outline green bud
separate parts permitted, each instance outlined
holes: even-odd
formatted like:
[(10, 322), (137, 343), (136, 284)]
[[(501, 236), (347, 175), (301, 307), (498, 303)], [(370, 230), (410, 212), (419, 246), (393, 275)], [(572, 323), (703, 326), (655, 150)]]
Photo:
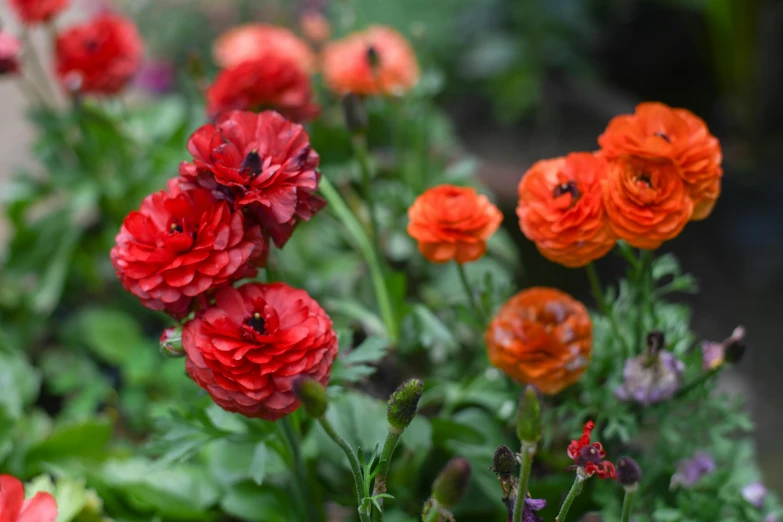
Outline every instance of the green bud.
[(437, 503), (447, 509), (450, 509), (456, 505), (462, 497), (466, 491), (468, 486), (471, 472), (471, 468), (469, 462), (464, 458), (458, 457), (450, 460), (443, 469), (433, 484), (433, 494), (432, 496)]
[(541, 405), (538, 393), (533, 386), (527, 385), (520, 398), (517, 420), (517, 437), (524, 443), (536, 443), (541, 439), (542, 431)]
[(304, 377), (294, 382), (294, 392), (302, 403), (308, 415), (314, 418), (321, 418), (325, 414), (328, 404), (326, 391), (320, 383), (310, 378)]
[(368, 115), (363, 102), (360, 97), (353, 93), (347, 93), (342, 98), (341, 103), (346, 127), (353, 134), (362, 134), (368, 128)]
[(417, 379), (411, 379), (401, 384), (391, 395), (388, 400), (387, 417), (390, 429), (394, 433), (400, 434), (409, 426), (416, 414), (419, 401), (423, 392), (423, 384), (421, 380)]
[(179, 326), (175, 327), (166, 328), (163, 332), (160, 338), (160, 351), (163, 356), (170, 358), (177, 358), (185, 356), (185, 351), (182, 345), (182, 327)]
[(491, 469), (494, 473), (501, 476), (514, 474), (516, 465), (516, 459), (512, 450), (508, 446), (502, 445), (497, 447), (494, 454), (493, 465)]

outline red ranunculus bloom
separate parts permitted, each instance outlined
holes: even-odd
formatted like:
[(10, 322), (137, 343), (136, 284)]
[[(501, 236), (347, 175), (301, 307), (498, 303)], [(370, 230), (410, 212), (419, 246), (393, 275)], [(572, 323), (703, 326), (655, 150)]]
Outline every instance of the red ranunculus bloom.
[(253, 265), (264, 264), (268, 246), (257, 225), (247, 227), (242, 213), (233, 211), (228, 203), (216, 199), (209, 190), (198, 188), (182, 191), (174, 178), (169, 184), (169, 190), (156, 193), (145, 198), (139, 211), (131, 212), (126, 218), (111, 252), (111, 260), (124, 287), (139, 298), (146, 307), (156, 310), (163, 310), (180, 319), (189, 313), (193, 298), (209, 290), (216, 289), (253, 273)]
[(274, 109), (293, 121), (302, 122), (313, 118), (319, 113), (319, 107), (315, 102), (309, 76), (292, 60), (281, 55), (270, 53), (258, 58), (221, 71), (206, 93), (208, 114), (214, 118), (221, 113), (233, 110), (246, 110), (255, 111), (267, 109)]
[(188, 149), (194, 159), (193, 163), (182, 162), (180, 172), (185, 186), (199, 185), (211, 189), (217, 197), (228, 199), (237, 207), (247, 211), (246, 215), (258, 221), (280, 248), (286, 243), (299, 221), (308, 220), (325, 205), (325, 201), (314, 194), (319, 180), (317, 169), (319, 156), (311, 147), (308, 135), (302, 126), (288, 121), (276, 112), (266, 111), (259, 114), (236, 111), (223, 114), (216, 123), (202, 126), (188, 140)]
[(576, 468), (581, 468), (588, 477), (594, 474), (602, 479), (609, 478), (616, 479), (616, 471), (614, 465), (609, 461), (601, 460), (607, 455), (600, 442), (595, 442), (591, 443), (591, 433), (594, 428), (594, 421), (588, 421), (584, 427), (582, 436), (577, 440), (572, 440), (567, 449), (567, 454), (574, 462)]
[(103, 14), (86, 23), (68, 29), (57, 37), (55, 54), (56, 72), (59, 79), (66, 89), (85, 93), (113, 94), (121, 90), (137, 72), (141, 65), (143, 50), (142, 41), (133, 22), (125, 18), (111, 14)]
[(21, 50), (21, 42), (14, 36), (6, 32), (0, 31), (0, 75), (15, 73), (19, 71), (19, 61), (18, 61)]
[(10, 0), (10, 3), (17, 13), (20, 19), (26, 23), (30, 24), (42, 22), (46, 22), (67, 6), (69, 2), (68, 0)]
[(0, 522), (54, 522), (58, 514), (58, 510), (55, 498), (47, 492), (39, 492), (29, 499), (25, 500), (24, 486), (20, 480), (10, 475), (0, 475)]
[(338, 343), (331, 321), (323, 309), (305, 291), (292, 288), (283, 283), (268, 284), (247, 284), (238, 288), (226, 287), (217, 293), (214, 307), (207, 309), (185, 325), (183, 333), (183, 346), (186, 352), (186, 370), (193, 380), (210, 394), (214, 401), (224, 409), (251, 417), (274, 420), (294, 411), (300, 404), (293, 390), (294, 381), (302, 377), (311, 378), (326, 386), (328, 382), (332, 363), (338, 352)]

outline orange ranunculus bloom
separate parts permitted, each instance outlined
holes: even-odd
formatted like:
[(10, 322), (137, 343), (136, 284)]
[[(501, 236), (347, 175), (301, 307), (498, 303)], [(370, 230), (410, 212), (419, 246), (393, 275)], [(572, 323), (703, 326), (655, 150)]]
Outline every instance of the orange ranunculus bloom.
[(323, 50), (323, 72), (326, 84), (333, 91), (339, 94), (352, 93), (360, 95), (395, 94), (403, 94), (416, 84), (419, 78), (419, 67), (414, 53), (408, 41), (400, 34), (389, 27), (381, 26), (373, 26), (362, 32), (352, 34), (340, 40), (329, 43)]
[(507, 301), (496, 314), (485, 333), (485, 342), (490, 363), (517, 381), (535, 386), (546, 394), (555, 394), (576, 382), (585, 370), (590, 358), (592, 346), (592, 324), (584, 305), (567, 294), (557, 289), (542, 287), (534, 287), (520, 292)]
[(685, 182), (691, 198), (697, 210), (691, 218), (695, 220), (704, 219), (709, 215), (720, 191), (722, 151), (717, 138), (710, 133), (704, 121), (686, 109), (674, 109), (660, 103), (647, 102), (638, 105), (634, 114), (618, 116), (611, 120), (607, 128), (598, 140), (604, 154), (609, 160), (628, 155), (649, 158), (669, 158), (677, 167), (678, 173)]
[(603, 183), (603, 197), (605, 210), (613, 231), (632, 246), (644, 249), (655, 249), (663, 242), (677, 236), (693, 215), (693, 202), (689, 195), (685, 184), (679, 175), (677, 165), (670, 159), (663, 157), (622, 156), (617, 159), (609, 162), (606, 179)]
[(527, 238), (535, 242), (538, 249), (546, 258), (569, 267), (580, 267), (603, 256), (613, 248), (616, 238), (606, 219), (602, 197), (602, 182), (606, 175), (607, 164), (604, 159), (591, 153), (579, 152), (563, 157), (536, 162), (523, 176), (518, 187), (519, 203), (517, 209), (521, 229)]
[(288, 29), (276, 26), (258, 23), (254, 23), (233, 28), (219, 37), (213, 45), (213, 55), (216, 62), (221, 68), (232, 68), (246, 61), (258, 59), (273, 54), (287, 58), (300, 66), (303, 71), (310, 73), (315, 69), (316, 58), (313, 52), (307, 44)]
[(444, 263), (453, 260), (459, 263), (471, 262), (483, 256), (486, 251), (486, 242), (498, 228), (503, 218), (502, 213), (483, 195), (478, 194), (471, 188), (448, 185), (441, 185), (429, 189), (419, 196), (408, 211), (409, 223), (407, 231), (417, 241), (420, 252), (431, 262)]

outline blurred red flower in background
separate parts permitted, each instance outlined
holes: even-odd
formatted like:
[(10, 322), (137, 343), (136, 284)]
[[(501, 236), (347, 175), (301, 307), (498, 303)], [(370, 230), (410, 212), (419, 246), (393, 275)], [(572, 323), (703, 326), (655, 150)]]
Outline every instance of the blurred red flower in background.
[(14, 9), (21, 20), (26, 23), (30, 24), (49, 21), (50, 19), (68, 6), (70, 0), (10, 0), (10, 4)]
[(271, 55), (290, 60), (299, 66), (304, 72), (309, 73), (315, 69), (315, 55), (308, 45), (287, 28), (258, 23), (240, 26), (232, 29), (220, 36), (213, 45), (213, 55), (216, 63), (223, 68), (232, 68), (244, 62), (258, 59)]
[(296, 225), (302, 220), (307, 221), (319, 210), (325, 206), (325, 201), (313, 193), (317, 188), (319, 177), (317, 170), (319, 156), (311, 147), (308, 134), (301, 125), (290, 122), (276, 112), (268, 111), (259, 114), (237, 111), (225, 113), (213, 124), (204, 125), (193, 133), (188, 142), (188, 150), (193, 156), (193, 163), (183, 162), (179, 167), (184, 186), (201, 186), (211, 189), (216, 196), (230, 201), (236, 208), (244, 210), (246, 217), (261, 224), (263, 230), (270, 235), (278, 246), (282, 247), (290, 237)]
[(187, 354), (186, 369), (193, 380), (210, 394), (215, 402), (226, 410), (268, 420), (276, 420), (296, 410), (301, 405), (293, 390), (294, 381), (303, 377), (312, 379), (327, 387), (332, 363), (338, 352), (337, 338), (328, 315), (304, 290), (294, 289), (283, 283), (269, 284), (247, 284), (238, 288), (226, 287), (217, 293), (214, 307), (208, 309), (186, 324), (183, 333), (183, 346)]
[(19, 72), (19, 61), (18, 61), (21, 50), (21, 42), (14, 36), (6, 32), (0, 31), (0, 75)]
[(58, 508), (54, 497), (46, 492), (39, 492), (29, 499), (25, 500), (24, 485), (20, 480), (10, 475), (0, 475), (0, 522), (55, 522), (58, 514)]
[(143, 50), (143, 44), (135, 25), (131, 20), (112, 14), (101, 14), (86, 23), (69, 28), (57, 36), (55, 54), (56, 75), (67, 91), (100, 94), (113, 94), (121, 90), (138, 71), (141, 65)]

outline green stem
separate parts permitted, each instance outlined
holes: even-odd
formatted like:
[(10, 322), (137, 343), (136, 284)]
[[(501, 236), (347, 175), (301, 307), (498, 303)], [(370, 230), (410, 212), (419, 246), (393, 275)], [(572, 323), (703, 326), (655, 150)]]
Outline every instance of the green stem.
[(524, 510), (524, 501), (527, 496), (528, 484), (532, 466), (533, 456), (535, 449), (535, 444), (531, 444), (523, 441), (521, 451), (522, 460), (521, 465), (518, 485), (518, 489), (514, 507), (513, 522), (521, 522)]
[(631, 357), (634, 355), (632, 350), (624, 338), (621, 334), (620, 329), (610, 305), (606, 302), (605, 295), (602, 289), (597, 271), (593, 262), (586, 265), (586, 270), (592, 293), (601, 311), (608, 319), (614, 335), (620, 342), (627, 357)]
[(295, 482), (295, 487), (301, 503), (307, 507), (307, 514), (311, 522), (318, 522), (320, 519), (316, 510), (314, 500), (310, 494), (306, 469), (301, 454), (298, 438), (292, 424), (290, 415), (283, 418), (281, 423), (284, 436), (294, 460)]
[[(343, 437), (339, 435), (329, 421), (324, 417), (317, 419), (327, 434), (344, 452), (349, 462), (354, 480), (357, 498), (357, 510), (361, 505), (364, 496), (364, 491), (362, 471), (357, 457), (349, 443)], [(369, 522), (369, 517), (360, 511), (359, 513), (361, 522)]]
[(360, 223), (350, 210), (336, 189), (326, 177), (322, 177), (319, 185), (321, 192), (327, 201), (330, 209), (343, 224), (352, 238), (357, 248), (367, 263), (381, 316), (392, 344), (396, 342), (398, 336), (396, 319), (390, 295), (387, 288), (383, 270), (376, 251), (364, 231)]
[(555, 520), (557, 522), (565, 522), (569, 510), (576, 497), (580, 494), (583, 488), (584, 478), (577, 473), (575, 480)]
[(424, 522), (438, 522), (440, 513), (440, 506), (436, 500), (432, 499), (432, 503), (431, 508), (427, 516), (424, 520)]
[(688, 394), (689, 392), (698, 387), (706, 382), (715, 375), (716, 375), (722, 370), (723, 366), (722, 365), (705, 372), (695, 379), (686, 385), (680, 388), (675, 394), (673, 398), (676, 399), (680, 398)]
[(456, 261), (457, 269), (461, 283), (469, 301), (470, 305), (474, 312), (483, 323), (486, 323), (485, 315), (477, 300), (476, 299), (471, 287), (463, 264)]
[[(641, 289), (640, 295), (639, 312), (639, 335), (641, 346), (645, 345), (647, 331), (655, 327), (654, 311), (652, 298), (653, 296), (653, 285), (652, 266), (653, 256), (652, 251), (646, 250), (641, 250), (639, 256), (639, 262), (641, 269), (639, 276), (639, 285)], [(650, 328), (647, 328), (646, 320), (649, 320)]]
[(629, 488), (625, 488), (625, 493), (622, 510), (621, 522), (629, 522), (631, 513), (632, 505), (636, 492), (636, 487)]
[[(376, 496), (387, 492), (386, 483), (387, 476), (392, 456), (401, 435), (401, 433), (395, 433), (390, 430), (387, 434), (382, 451), (376, 474), (372, 496)], [(373, 510), (373, 521), (381, 522), (383, 519), (383, 511)], [(383, 497), (376, 501), (383, 507)]]
[(29, 33), (29, 28), (25, 27), (22, 32), (22, 40), (27, 52), (26, 56), (30, 57), (29, 63), (36, 69), (36, 75), (45, 86), (43, 90), (47, 92), (47, 98), (51, 97), (52, 106), (57, 106), (57, 94), (49, 81), (49, 77), (41, 61), (34, 44), (31, 39)]
[(372, 237), (376, 250), (379, 256), (381, 255), (379, 230), (375, 210), (374, 200), (372, 192), (372, 184), (373, 174), (369, 158), (369, 152), (366, 137), (363, 135), (356, 135), (353, 139), (354, 152), (360, 167), (362, 182), (362, 192), (367, 204), (371, 227)]

